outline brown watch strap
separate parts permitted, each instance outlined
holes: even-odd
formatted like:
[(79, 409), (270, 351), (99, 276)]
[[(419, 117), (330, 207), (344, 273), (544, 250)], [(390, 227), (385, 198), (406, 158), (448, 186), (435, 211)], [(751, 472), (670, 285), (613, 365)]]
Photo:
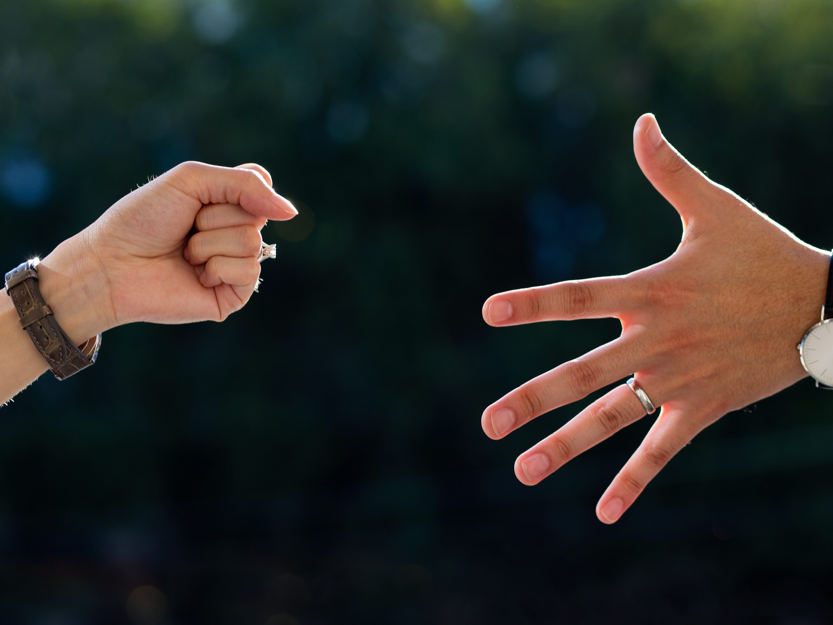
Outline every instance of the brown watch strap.
[(29, 335), (39, 352), (44, 356), (52, 372), (60, 381), (95, 363), (101, 341), (101, 334), (89, 340), (79, 348), (69, 338), (55, 321), (52, 310), (43, 299), (38, 286), (37, 265), (39, 261), (35, 259), (23, 264), (5, 275), (6, 292), (11, 298), (20, 318), (21, 326)]

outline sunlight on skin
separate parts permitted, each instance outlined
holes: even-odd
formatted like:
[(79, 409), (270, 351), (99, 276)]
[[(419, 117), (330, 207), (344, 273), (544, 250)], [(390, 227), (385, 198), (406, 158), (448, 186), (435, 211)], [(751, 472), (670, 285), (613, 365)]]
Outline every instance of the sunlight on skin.
[[(498, 294), (485, 301), (483, 315), (488, 324), (499, 327), (538, 322), (612, 317), (620, 319), (624, 330), (619, 338), (531, 380), (485, 409), (481, 426), (490, 438), (499, 439), (544, 413), (577, 401), (634, 373), (639, 385), (662, 410), (642, 443), (600, 499), (596, 516), (605, 523), (615, 523), (668, 461), (706, 427), (726, 414), (781, 391), (806, 376), (795, 348), (809, 327), (817, 322), (826, 291), (830, 254), (804, 243), (729, 190), (713, 182), (685, 160), (664, 138), (653, 115), (642, 115), (634, 129), (634, 153), (645, 176), (679, 213), (683, 224), (683, 238), (676, 252), (664, 261), (628, 275), (568, 282)], [(647, 414), (645, 409), (629, 386), (622, 384), (605, 394), (552, 434), (516, 459), (515, 474), (523, 484), (534, 485), (583, 452)]]
[[(272, 189), (270, 173), (255, 163), (231, 168), (185, 162), (121, 199), (88, 228), (64, 242), (40, 262), (38, 283), (45, 301), (52, 307), (57, 323), (76, 344), (116, 326), (139, 321), (174, 324), (211, 320), (220, 322), (245, 305), (256, 288), (260, 273), (261, 230), (269, 219), (284, 221), (298, 215), (293, 205)], [(8, 297), (0, 297), (0, 343), (4, 345), (0, 369), (0, 405), (5, 402), (47, 370), (46, 362), (19, 324), (17, 313)]]

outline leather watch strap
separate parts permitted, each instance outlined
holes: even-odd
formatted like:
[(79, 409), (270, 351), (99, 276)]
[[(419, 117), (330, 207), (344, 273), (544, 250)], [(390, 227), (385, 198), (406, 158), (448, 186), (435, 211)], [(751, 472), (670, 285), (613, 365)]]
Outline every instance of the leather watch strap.
[(824, 306), (823, 320), (833, 318), (833, 253), (831, 253), (830, 268), (829, 268), (826, 298)]
[(89, 340), (79, 348), (66, 335), (55, 320), (52, 309), (45, 303), (38, 286), (37, 265), (39, 261), (35, 259), (23, 264), (5, 275), (6, 292), (11, 298), (20, 318), (21, 326), (29, 335), (38, 350), (47, 361), (52, 372), (59, 380), (63, 380), (93, 364), (96, 360), (101, 341), (101, 334)]

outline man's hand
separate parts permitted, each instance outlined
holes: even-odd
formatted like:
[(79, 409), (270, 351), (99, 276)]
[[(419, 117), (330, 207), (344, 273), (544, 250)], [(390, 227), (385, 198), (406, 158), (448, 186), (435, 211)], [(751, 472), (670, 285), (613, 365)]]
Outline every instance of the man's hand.
[[(683, 238), (676, 252), (666, 260), (628, 275), (562, 283), (494, 295), (485, 302), (482, 316), (493, 327), (547, 321), (615, 317), (623, 323), (621, 337), (524, 384), (486, 409), (481, 424), (487, 435), (497, 440), (542, 414), (578, 400), (633, 373), (641, 387), (662, 411), (639, 448), (612, 482), (597, 505), (597, 516), (605, 523), (614, 523), (633, 503), (648, 483), (697, 433), (726, 414), (773, 394), (806, 376), (795, 348), (809, 327), (818, 321), (825, 294), (829, 255), (807, 245), (727, 189), (712, 182), (685, 160), (665, 139), (652, 115), (643, 115), (634, 128), (634, 150), (640, 167), (653, 186), (676, 208), (683, 222)], [(525, 484), (534, 485), (574, 458), (647, 413), (629, 386), (621, 384), (587, 407), (557, 431), (520, 456), (515, 463), (516, 476)]]
[[(257, 260), (261, 247), (260, 231), (268, 219), (287, 220), (298, 214), (291, 204), (272, 190), (269, 172), (257, 165), (245, 165), (234, 169), (190, 162), (178, 166), (121, 199), (88, 228), (60, 246), (41, 263), (41, 286), (47, 301), (63, 300), (62, 294), (74, 285), (74, 293), (86, 293), (85, 302), (53, 304), (58, 322), (73, 339), (82, 342), (94, 334), (115, 326), (138, 321), (173, 324), (209, 320), (220, 321), (246, 304), (257, 283), (261, 269)], [(50, 300), (49, 287), (62, 291)], [(53, 279), (53, 272), (64, 279)]]

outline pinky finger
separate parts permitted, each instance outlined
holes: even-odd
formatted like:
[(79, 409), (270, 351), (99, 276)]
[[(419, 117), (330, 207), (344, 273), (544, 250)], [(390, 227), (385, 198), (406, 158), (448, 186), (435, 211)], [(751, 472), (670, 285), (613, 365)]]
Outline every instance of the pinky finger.
[(213, 256), (206, 262), (204, 271), (199, 276), (200, 283), (204, 286), (209, 288), (218, 286), (222, 284), (228, 284), (234, 286), (246, 286), (256, 284), (260, 274), (260, 266), (255, 257), (239, 258), (220, 256)]
[(648, 433), (640, 446), (618, 474), (601, 498), (596, 509), (597, 516), (603, 523), (610, 524), (616, 522), (627, 509), (631, 506), (647, 485), (686, 444), (698, 433), (692, 429), (690, 415), (686, 415), (680, 410), (663, 410), (661, 414)]

